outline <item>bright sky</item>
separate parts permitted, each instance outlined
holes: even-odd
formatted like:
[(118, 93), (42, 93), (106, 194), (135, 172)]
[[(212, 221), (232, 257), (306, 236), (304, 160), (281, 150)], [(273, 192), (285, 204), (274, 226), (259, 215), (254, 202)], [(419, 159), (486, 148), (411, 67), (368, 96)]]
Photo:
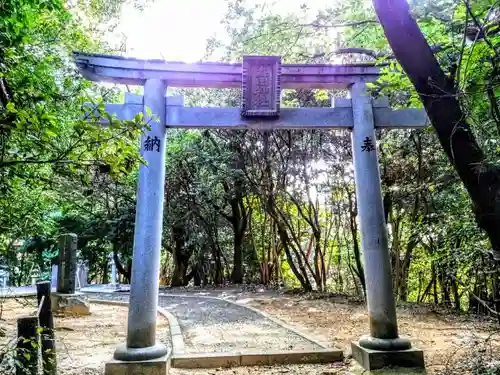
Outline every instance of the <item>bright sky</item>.
[[(216, 35), (219, 40), (228, 40), (223, 27), (220, 23), (227, 11), (227, 4), (225, 0), (155, 0), (150, 6), (142, 12), (130, 6), (122, 8), (121, 22), (118, 32), (122, 32), (127, 38), (126, 46), (127, 50), (125, 55), (129, 57), (148, 58), (160, 58), (169, 61), (177, 61), (192, 62), (199, 61), (205, 53), (207, 39)], [(247, 4), (263, 3), (265, 1), (270, 7), (271, 1), (274, 13), (285, 14), (304, 11), (299, 7), (306, 2), (310, 10), (308, 15), (313, 19), (317, 14), (318, 10), (326, 8), (337, 0), (246, 0)], [(310, 193), (314, 200), (317, 195), (316, 188), (312, 185)], [(319, 168), (324, 168), (324, 161), (318, 161), (314, 167)], [(325, 180), (324, 176), (318, 176), (318, 182)]]
[[(225, 39), (224, 30), (220, 23), (226, 12), (227, 5), (225, 0), (156, 0), (142, 12), (129, 6), (123, 8), (120, 29), (127, 37), (127, 56), (143, 58), (162, 58), (166, 60), (192, 62), (200, 60), (204, 53), (207, 39), (216, 34), (219, 39)], [(274, 0), (273, 8), (280, 13), (298, 12), (301, 4), (306, 3), (311, 9), (312, 17), (317, 13), (317, 9), (323, 9), (336, 0)], [(262, 3), (264, 0), (246, 0), (248, 4)]]

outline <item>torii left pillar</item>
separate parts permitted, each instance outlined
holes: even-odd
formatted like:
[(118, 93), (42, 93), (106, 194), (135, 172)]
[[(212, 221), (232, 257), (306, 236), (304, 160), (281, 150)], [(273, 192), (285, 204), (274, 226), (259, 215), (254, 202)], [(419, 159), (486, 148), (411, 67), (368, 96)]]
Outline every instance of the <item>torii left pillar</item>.
[(140, 166), (137, 196), (132, 270), (128, 320), (127, 343), (118, 347), (114, 354), (115, 361), (107, 362), (106, 367), (106, 375), (131, 374), (166, 374), (168, 365), (167, 350), (166, 346), (156, 341), (156, 323), (158, 299), (160, 256), (163, 216), (165, 167), (165, 154), (166, 132), (165, 122), (166, 102), (166, 84), (163, 80), (155, 79), (148, 79), (144, 85), (143, 113), (150, 129), (145, 131), (141, 138), (141, 154), (147, 163)]

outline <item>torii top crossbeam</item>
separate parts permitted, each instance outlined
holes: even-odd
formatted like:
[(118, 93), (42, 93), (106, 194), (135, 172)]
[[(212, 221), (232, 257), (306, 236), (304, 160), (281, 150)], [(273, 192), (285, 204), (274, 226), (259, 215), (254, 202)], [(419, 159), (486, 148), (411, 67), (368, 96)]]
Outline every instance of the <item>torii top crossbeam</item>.
[[(354, 84), (375, 81), (379, 75), (379, 69), (372, 65), (310, 65), (304, 64), (282, 65), (280, 56), (244, 56), (242, 64), (212, 63), (200, 63), (190, 64), (179, 62), (167, 62), (160, 60), (144, 60), (113, 56), (85, 54), (74, 52), (76, 63), (81, 73), (89, 80), (142, 85), (149, 80), (163, 80), (166, 86), (175, 87), (187, 87), (240, 88), (242, 92), (241, 108), (208, 108), (186, 107), (174, 103), (177, 99), (169, 98), (164, 123), (167, 127), (198, 128), (202, 127), (257, 128), (262, 129), (327, 128), (352, 128), (354, 124), (350, 100), (335, 99), (335, 108), (280, 108), (280, 92), (282, 88), (346, 88)], [(375, 127), (402, 127), (425, 126), (425, 113), (417, 109), (391, 110), (387, 104), (381, 106), (374, 102)], [(107, 112), (116, 114), (120, 120), (131, 119), (143, 109), (142, 98), (132, 98), (129, 94), (125, 104), (108, 104), (106, 108)]]
[[(82, 75), (89, 80), (135, 85), (143, 85), (147, 79), (161, 79), (166, 81), (170, 87), (238, 88), (242, 86), (242, 64), (216, 63), (211, 62), (195, 63), (169, 62), (162, 60), (146, 60), (114, 56), (74, 52), (74, 59)], [(309, 88), (321, 88), (325, 89), (344, 88), (356, 82), (373, 82), (379, 77), (379, 69), (372, 64), (335, 65), (325, 64), (282, 64), (281, 69), (281, 88), (286, 89)]]

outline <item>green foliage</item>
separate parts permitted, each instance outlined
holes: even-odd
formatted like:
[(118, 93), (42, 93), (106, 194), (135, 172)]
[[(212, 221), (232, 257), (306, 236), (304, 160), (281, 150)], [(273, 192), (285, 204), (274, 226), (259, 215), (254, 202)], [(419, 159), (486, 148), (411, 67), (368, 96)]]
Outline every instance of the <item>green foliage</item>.
[[(139, 163), (137, 143), (141, 130), (145, 125), (142, 116), (138, 116), (132, 121), (118, 121), (104, 111), (104, 101), (116, 100), (118, 92), (117, 88), (103, 89), (84, 79), (77, 73), (72, 58), (72, 50), (104, 51), (105, 46), (88, 28), (82, 17), (92, 21), (100, 17), (109, 21), (117, 16), (115, 11), (122, 2), (92, 2), (90, 7), (77, 10), (80, 3), (70, 10), (61, 0), (38, 1), (13, 0), (0, 3), (0, 43), (0, 212), (0, 253), (11, 266), (20, 266), (19, 272), (12, 277), (15, 283), (26, 282), (26, 265), (34, 262), (42, 268), (42, 277), (47, 277), (57, 236), (68, 229), (64, 226), (64, 216), (70, 214), (89, 218), (89, 213), (79, 209), (95, 205), (93, 214), (100, 218), (110, 215), (120, 215), (122, 208), (117, 206), (114, 212), (101, 213), (110, 203), (101, 201), (103, 205), (95, 204), (95, 187), (102, 187), (103, 179), (118, 186), (128, 185), (123, 194), (129, 197), (128, 184), (134, 184), (133, 176)], [(109, 126), (104, 127), (99, 124), (102, 117), (109, 119)], [(105, 238), (118, 238), (115, 232), (109, 231)], [(25, 245), (16, 251), (19, 241)], [(89, 109), (82, 104), (93, 103)], [(100, 222), (93, 227), (102, 228)], [(81, 243), (92, 242), (84, 238)]]
[[(119, 101), (123, 94), (115, 87), (105, 89), (81, 78), (73, 68), (71, 49), (105, 53), (109, 48), (100, 38), (108, 26), (113, 30), (120, 2), (81, 1), (70, 11), (56, 0), (42, 2), (14, 0), (1, 3), (0, 38), (0, 133), (1, 139), (0, 178), (0, 253), (8, 264), (21, 270), (13, 275), (16, 283), (27, 282), (30, 267), (39, 266), (45, 278), (56, 251), (56, 236), (69, 231), (77, 233), (82, 256), (92, 264), (91, 279), (104, 279), (110, 251), (116, 253), (125, 272), (130, 269), (138, 166), (138, 136), (145, 125), (143, 114), (130, 121), (119, 121), (104, 112), (104, 101)], [(349, 135), (332, 132), (298, 131), (253, 132), (220, 129), (203, 131), (168, 130), (162, 280), (178, 284), (225, 281), (235, 270), (239, 251), (246, 280), (363, 295), (364, 284)], [(378, 131), (378, 149), (387, 215), (395, 295), (402, 301), (437, 302), (463, 310), (480, 311), (471, 295), (492, 302), (492, 272), (485, 253), (489, 241), (478, 228), (466, 193), (432, 131), (428, 130)], [(312, 16), (307, 7), (277, 14), (271, 6), (251, 6), (241, 1), (228, 1), (228, 12), (222, 22), (231, 41), (208, 40), (207, 56), (220, 55), (229, 62), (248, 54), (282, 55), (284, 63), (374, 63), (381, 66), (381, 80), (369, 86), (375, 96), (388, 95), (392, 107), (421, 107), (420, 98), (392, 55), (371, 7), (359, 0), (336, 3)], [(450, 0), (412, 2), (412, 11), (441, 65), (459, 89), (461, 104), (492, 164), (498, 164), (500, 118), (495, 111), (500, 93), (498, 82), (498, 27), (491, 1), (482, 0), (471, 4)], [(283, 90), (282, 105), (288, 107), (327, 107), (333, 96), (346, 96), (345, 90)], [(184, 89), (187, 104), (195, 106), (239, 106), (239, 90)], [(95, 105), (85, 118), (81, 106), (89, 101)], [(103, 128), (98, 122), (102, 116), (108, 119), (111, 125)], [(354, 47), (368, 55), (362, 58), (348, 48)], [(477, 37), (478, 28), (488, 30), (486, 37)], [(466, 36), (475, 28), (474, 40)]]

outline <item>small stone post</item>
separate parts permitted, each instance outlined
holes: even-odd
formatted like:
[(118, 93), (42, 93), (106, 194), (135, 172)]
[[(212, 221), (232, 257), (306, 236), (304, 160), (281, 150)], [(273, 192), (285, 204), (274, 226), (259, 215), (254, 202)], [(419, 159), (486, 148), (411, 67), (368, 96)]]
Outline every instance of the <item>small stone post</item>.
[(39, 320), (39, 325), (43, 330), (41, 333), (41, 347), (43, 371), (43, 375), (56, 375), (57, 371), (56, 354), (53, 316), (51, 304), (51, 285), (49, 281), (37, 282), (37, 301), (39, 306), (40, 306), (42, 298), (44, 299), (43, 304), (40, 309)]
[[(132, 270), (128, 321), (127, 344), (115, 350), (114, 359), (124, 361), (137, 361), (161, 358), (167, 354), (167, 348), (162, 344), (156, 342), (156, 324), (159, 281), (160, 251), (162, 234), (165, 168), (165, 153), (166, 131), (165, 123), (166, 95), (166, 85), (161, 79), (150, 79), (145, 82), (144, 89), (144, 116), (151, 129), (146, 131), (141, 138), (141, 153), (147, 164), (140, 166), (137, 196)], [(150, 109), (153, 118), (147, 115)]]
[[(392, 289), (392, 281), (387, 232), (384, 216), (381, 185), (376, 146), (376, 140), (371, 96), (366, 93), (366, 85), (362, 82), (351, 85), (351, 95), (354, 125), (352, 133), (352, 146), (358, 215), (360, 228), (361, 246), (364, 258), (364, 269), (367, 291), (367, 304), (370, 328), (370, 335), (362, 336), (358, 343), (353, 343), (352, 348), (354, 358), (369, 370), (392, 365), (403, 365), (408, 368), (412, 363), (417, 367), (423, 367), (423, 352), (416, 350), (410, 350), (411, 344), (408, 339), (399, 337), (396, 315), (395, 301)], [(379, 352), (391, 352), (389, 355)]]
[(38, 316), (30, 316), (28, 317), (22, 317), (17, 319), (17, 339), (18, 337), (16, 353), (16, 375), (38, 375), (38, 361), (39, 335), (37, 330), (38, 326)]
[(77, 263), (77, 234), (70, 233), (60, 236), (59, 241), (59, 266), (58, 273), (57, 292), (67, 294), (75, 294), (75, 286)]
[(58, 266), (57, 264), (53, 264), (52, 266), (51, 277), (51, 288), (57, 288), (58, 278)]

